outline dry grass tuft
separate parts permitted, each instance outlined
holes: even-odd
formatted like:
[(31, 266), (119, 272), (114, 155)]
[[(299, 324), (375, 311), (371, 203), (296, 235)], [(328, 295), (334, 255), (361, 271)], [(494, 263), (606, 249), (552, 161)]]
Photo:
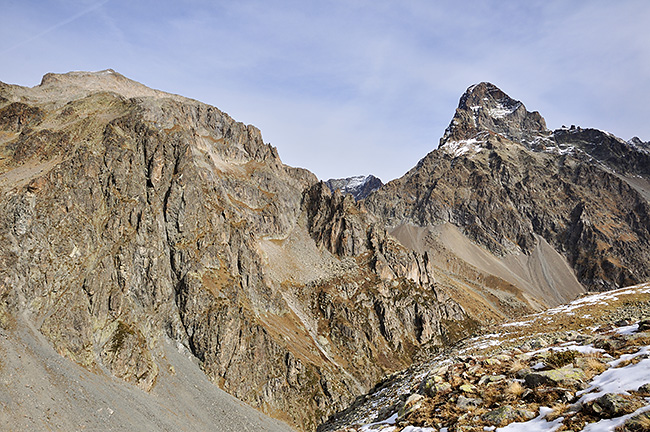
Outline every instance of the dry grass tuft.
[(622, 361), (615, 366), (615, 368), (622, 368), (631, 365), (639, 363), (642, 359), (642, 356), (638, 356), (631, 359)]
[(511, 364), (510, 368), (509, 369), (509, 373), (513, 375), (522, 370), (528, 367), (527, 366), (527, 365), (519, 359), (515, 359)]
[(556, 403), (551, 407), (553, 411), (552, 411), (545, 416), (546, 421), (553, 421), (560, 417), (564, 416), (564, 415), (568, 410), (570, 406), (569, 404), (563, 403)]
[(615, 430), (615, 432), (643, 432), (650, 431), (650, 416), (648, 413), (644, 413), (632, 418), (622, 425), (618, 426)]
[(513, 397), (518, 398), (524, 393), (526, 389), (517, 381), (513, 381), (506, 389), (506, 394)]
[(646, 414), (641, 415), (637, 418), (635, 419), (635, 423), (639, 425), (640, 429), (646, 431), (650, 431), (650, 415)]
[(587, 358), (587, 369), (584, 371), (589, 375), (597, 375), (603, 372), (608, 369), (608, 365), (599, 360), (595, 358)]

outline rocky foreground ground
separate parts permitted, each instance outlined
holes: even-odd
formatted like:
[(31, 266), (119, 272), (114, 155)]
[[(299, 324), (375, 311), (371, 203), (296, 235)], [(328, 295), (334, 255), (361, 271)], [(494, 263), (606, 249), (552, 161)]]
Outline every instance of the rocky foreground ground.
[(489, 333), (463, 341), (432, 360), (387, 378), (367, 396), (358, 399), (354, 406), (323, 426), (320, 430), (401, 432), (511, 431), (650, 431), (650, 296), (650, 283), (605, 293), (584, 296), (567, 305), (559, 307), (493, 328)]

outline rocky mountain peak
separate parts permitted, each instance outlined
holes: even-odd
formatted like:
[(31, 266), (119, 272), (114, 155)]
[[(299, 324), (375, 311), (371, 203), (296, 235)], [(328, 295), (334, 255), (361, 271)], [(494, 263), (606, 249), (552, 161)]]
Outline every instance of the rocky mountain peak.
[(538, 137), (548, 132), (545, 121), (539, 113), (527, 111), (523, 103), (510, 97), (496, 86), (486, 81), (469, 87), (460, 99), (455, 115), (440, 142), (441, 147), (446, 146), (456, 154), (460, 152), (461, 154), (468, 150), (478, 150), (478, 147), (488, 134), (497, 134), (514, 141), (525, 143), (531, 143)]
[(379, 179), (371, 174), (367, 176), (356, 176), (340, 179), (328, 179), (325, 183), (332, 192), (339, 190), (345, 194), (350, 194), (358, 201), (366, 197), (371, 193), (381, 187), (384, 183)]
[(646, 153), (650, 153), (650, 142), (643, 142), (640, 138), (635, 136), (628, 141), (627, 142), (628, 144), (636, 149)]
[(126, 77), (112, 69), (97, 71), (73, 71), (65, 73), (48, 73), (43, 76), (40, 84), (32, 88), (12, 86), (10, 92), (16, 100), (23, 98), (39, 103), (64, 103), (86, 97), (99, 92), (109, 92), (117, 94), (126, 99), (140, 97), (173, 99), (177, 101), (187, 100), (180, 96), (153, 89)]
[(132, 81), (112, 69), (106, 69), (99, 71), (72, 71), (65, 73), (48, 73), (43, 76), (40, 85), (42, 86), (56, 83), (58, 84), (66, 81), (77, 80), (81, 80), (91, 78), (97, 79), (98, 78), (119, 79)]

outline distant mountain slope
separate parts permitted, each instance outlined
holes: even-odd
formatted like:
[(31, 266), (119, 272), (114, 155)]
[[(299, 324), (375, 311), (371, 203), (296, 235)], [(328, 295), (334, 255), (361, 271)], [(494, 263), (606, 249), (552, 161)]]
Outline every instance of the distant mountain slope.
[[(634, 175), (639, 184), (647, 180), (648, 152), (599, 131), (547, 131), (542, 116), (527, 111), (521, 103), (510, 98), (491, 84), (482, 83), (468, 89), (461, 99), (458, 109), (438, 148), (421, 160), (418, 165), (401, 178), (389, 183), (367, 198), (364, 203), (369, 210), (393, 227), (408, 223), (423, 227), (448, 223), (455, 225), (468, 237), (499, 256), (530, 255), (542, 238), (568, 261), (581, 283), (591, 289), (606, 289), (641, 282), (650, 278), (650, 244), (649, 205), (643, 194), (643, 185), (633, 187), (629, 177)], [(542, 283), (540, 289), (552, 288), (552, 284)]]
[(366, 176), (358, 176), (341, 179), (330, 179), (325, 182), (332, 192), (339, 190), (343, 193), (352, 195), (356, 201), (363, 199), (383, 185), (382, 181), (378, 178), (372, 175)]

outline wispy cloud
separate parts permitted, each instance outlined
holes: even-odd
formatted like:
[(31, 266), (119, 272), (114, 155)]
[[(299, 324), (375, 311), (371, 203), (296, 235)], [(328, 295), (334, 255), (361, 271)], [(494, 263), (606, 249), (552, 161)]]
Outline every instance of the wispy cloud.
[(1, 55), (7, 54), (32, 42), (36, 41), (61, 28), (67, 25), (100, 8), (111, 0), (103, 0), (92, 5), (55, 24), (32, 36), (24, 39), (6, 48), (0, 52)]
[[(32, 22), (31, 28), (46, 28), (20, 41), (11, 34), (1, 34), (11, 45), (3, 50), (21, 60), (0, 64), (0, 80), (54, 70), (87, 69), (111, 67), (150, 86), (190, 96), (215, 105), (242, 121), (259, 125), (266, 139), (278, 147), (285, 162), (309, 168), (322, 178), (372, 172), (386, 180), (401, 175), (437, 145), (463, 91), (474, 82), (490, 80), (531, 109), (539, 110), (552, 128), (571, 123), (607, 129), (626, 138), (637, 135), (650, 140), (649, 110), (644, 98), (650, 91), (650, 30), (650, 4), (641, 0), (589, 1), (532, 0), (525, 2), (479, 1), (443, 1), (333, 0), (327, 2), (272, 0), (211, 1), (195, 0), (186, 2), (113, 0), (90, 5), (52, 25)], [(7, 12), (30, 24), (31, 15), (18, 4)]]

